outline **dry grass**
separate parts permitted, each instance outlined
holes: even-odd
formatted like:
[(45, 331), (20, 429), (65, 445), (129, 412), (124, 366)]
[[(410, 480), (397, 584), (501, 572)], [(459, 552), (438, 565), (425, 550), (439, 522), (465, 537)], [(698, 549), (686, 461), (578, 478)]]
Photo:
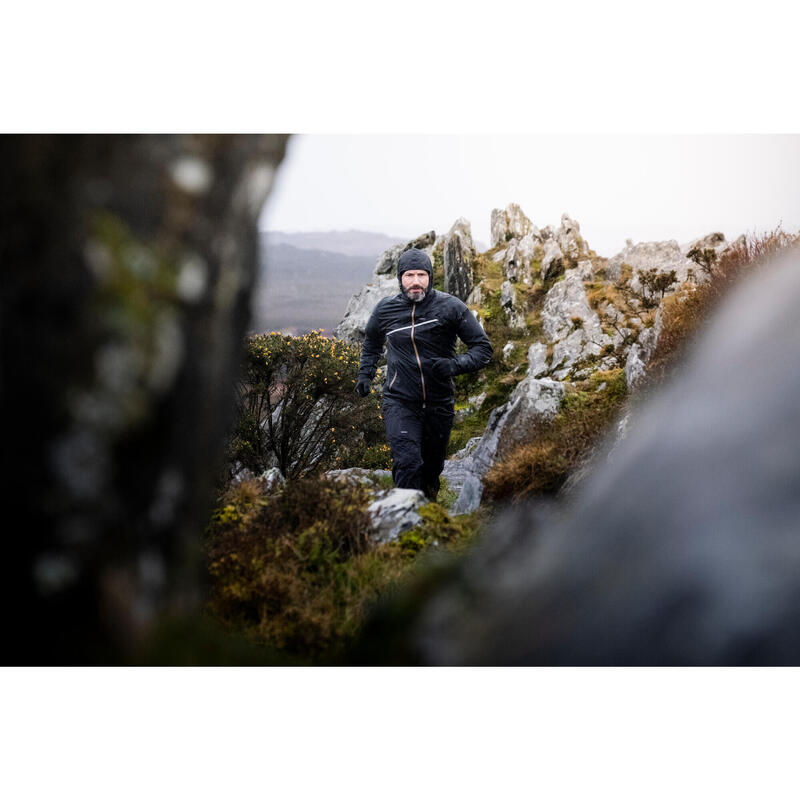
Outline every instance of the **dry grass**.
[[(578, 384), (566, 394), (559, 415), (550, 423), (537, 424), (529, 431), (529, 439), (513, 446), (498, 459), (485, 477), (484, 498), (496, 502), (517, 502), (536, 495), (557, 493), (571, 472), (586, 458), (615, 417), (626, 396), (625, 371), (618, 369), (594, 374), (590, 379)], [(598, 390), (603, 381), (607, 386), (602, 390)]]
[(705, 270), (711, 276), (708, 281), (697, 286), (687, 285), (663, 301), (663, 326), (656, 349), (650, 361), (644, 386), (652, 387), (666, 379), (681, 360), (687, 347), (731, 288), (743, 277), (780, 252), (800, 244), (800, 233), (793, 235), (785, 233), (778, 227), (772, 232), (748, 235), (727, 250), (722, 257)]

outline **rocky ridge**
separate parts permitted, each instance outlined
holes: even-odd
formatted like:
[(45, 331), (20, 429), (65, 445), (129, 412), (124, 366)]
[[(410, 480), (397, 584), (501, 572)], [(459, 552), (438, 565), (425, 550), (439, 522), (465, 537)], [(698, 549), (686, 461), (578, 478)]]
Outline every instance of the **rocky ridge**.
[[(609, 259), (598, 256), (581, 236), (579, 223), (564, 213), (558, 226), (537, 227), (514, 202), (491, 213), (491, 249), (482, 253), (475, 251), (469, 221), (460, 217), (444, 237), (431, 232), (385, 251), (376, 264), (375, 279), (352, 298), (335, 335), (352, 343), (361, 343), (370, 313), (381, 298), (397, 293), (396, 260), (406, 249), (416, 246), (427, 251), (434, 265), (434, 286), (463, 298), (491, 338), (498, 362), (476, 376), (464, 377), (465, 402), (458, 403), (452, 444), (466, 443), (446, 462), (444, 476), (455, 477), (460, 493), (452, 511), (467, 514), (480, 504), (485, 473), (516, 444), (530, 437), (534, 425), (546, 425), (557, 417), (568, 395), (590, 378), (623, 371), (629, 392), (641, 381), (662, 329), (664, 300), (683, 286), (701, 283), (709, 277), (702, 257), (718, 258), (731, 244), (717, 231), (682, 245), (675, 241), (626, 243), (624, 250)], [(462, 429), (475, 432), (468, 444), (458, 436)], [(601, 392), (606, 383), (594, 381)]]

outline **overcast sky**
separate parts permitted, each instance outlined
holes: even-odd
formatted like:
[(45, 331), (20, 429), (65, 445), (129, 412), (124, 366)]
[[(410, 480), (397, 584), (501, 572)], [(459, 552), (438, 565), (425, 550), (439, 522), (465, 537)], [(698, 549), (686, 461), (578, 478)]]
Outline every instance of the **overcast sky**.
[(610, 256), (621, 250), (627, 238), (637, 241), (677, 239), (680, 243), (718, 229), (731, 240), (743, 232), (770, 230), (782, 221), (784, 230), (800, 230), (800, 135), (685, 135), (653, 136), (507, 135), (312, 135), (293, 136), (261, 219), (261, 229), (288, 231), (365, 230), (410, 238), (430, 229), (445, 233), (459, 216), (471, 221), (473, 238), (489, 246), (490, 211), (516, 201), (537, 226), (556, 225), (565, 211), (580, 223), (582, 234), (599, 255)]

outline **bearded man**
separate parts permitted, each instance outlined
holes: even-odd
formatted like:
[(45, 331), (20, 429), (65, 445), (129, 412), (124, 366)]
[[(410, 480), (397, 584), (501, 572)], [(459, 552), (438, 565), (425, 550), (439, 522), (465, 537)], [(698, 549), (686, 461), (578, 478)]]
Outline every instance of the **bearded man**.
[[(385, 342), (387, 346), (387, 370), (382, 403), (382, 414), (393, 459), (392, 471), (395, 487), (421, 489), (430, 500), (436, 500), (454, 416), (454, 375), (480, 370), (491, 361), (492, 347), (486, 334), (465, 304), (455, 296), (433, 289), (433, 273), (430, 259), (423, 251), (413, 248), (404, 252), (398, 260), (397, 273), (401, 291), (398, 295), (382, 299), (374, 309), (368, 322), (355, 391), (362, 397), (370, 394), (372, 382)], [(468, 345), (467, 353), (456, 355), (456, 338)]]

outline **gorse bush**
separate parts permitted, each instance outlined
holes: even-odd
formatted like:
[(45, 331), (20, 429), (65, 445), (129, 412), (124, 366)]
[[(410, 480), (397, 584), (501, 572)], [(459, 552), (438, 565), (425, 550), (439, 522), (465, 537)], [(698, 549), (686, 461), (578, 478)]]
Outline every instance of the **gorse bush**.
[(360, 353), (358, 348), (337, 339), (326, 339), (315, 331), (300, 337), (272, 333), (252, 336), (247, 343), (241, 380), (238, 385), (238, 403), (236, 420), (229, 445), (229, 462), (237, 462), (257, 473), (276, 465), (287, 478), (297, 478), (316, 470), (350, 466), (385, 467), (389, 462), (389, 453), (385, 443), (377, 395), (361, 398), (353, 394)]

